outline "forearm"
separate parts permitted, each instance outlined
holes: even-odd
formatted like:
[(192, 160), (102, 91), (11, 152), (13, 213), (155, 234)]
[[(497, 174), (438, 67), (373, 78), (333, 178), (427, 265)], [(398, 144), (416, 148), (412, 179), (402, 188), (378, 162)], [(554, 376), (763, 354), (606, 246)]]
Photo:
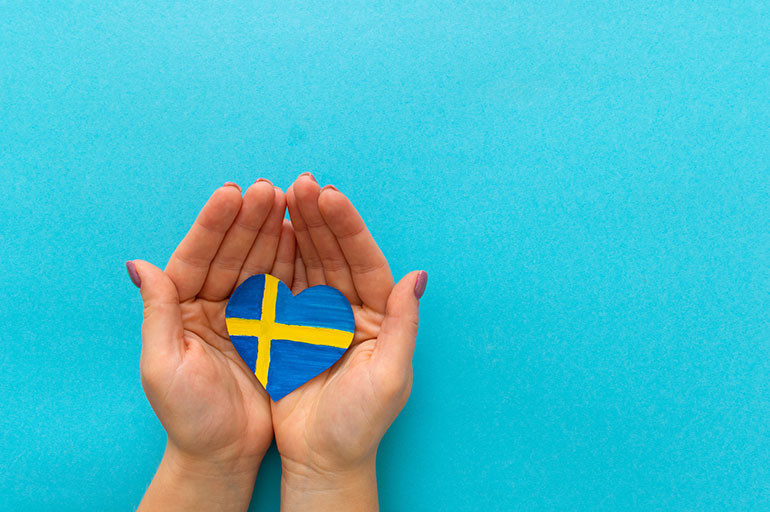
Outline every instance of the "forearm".
[(171, 445), (167, 445), (163, 458), (150, 485), (147, 490), (138, 509), (139, 512), (188, 510), (247, 511), (252, 494), (258, 467), (250, 468), (237, 468), (216, 462), (196, 460), (181, 454)]
[(371, 512), (379, 510), (378, 503), (375, 461), (373, 458), (357, 468), (344, 471), (325, 471), (282, 460), (281, 497), (281, 512), (301, 511), (314, 512)]

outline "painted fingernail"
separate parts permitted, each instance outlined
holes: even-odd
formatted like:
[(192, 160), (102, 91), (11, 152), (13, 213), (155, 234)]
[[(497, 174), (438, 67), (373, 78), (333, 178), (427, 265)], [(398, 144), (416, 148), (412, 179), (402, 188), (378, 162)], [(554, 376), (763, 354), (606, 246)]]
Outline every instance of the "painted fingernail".
[(300, 177), (305, 176), (309, 177), (311, 179), (315, 182), (317, 183), (317, 181), (313, 175), (309, 172), (305, 172), (300, 174)]
[(240, 191), (242, 191), (241, 187), (236, 183), (232, 182), (225, 182), (223, 186), (231, 186), (236, 188)]
[(331, 190), (338, 191), (338, 189), (334, 186), (330, 184), (328, 184), (321, 188), (321, 192), (323, 192), (325, 190)]
[(273, 185), (273, 183), (269, 180), (265, 178), (258, 178), (255, 183), (258, 182), (265, 182), (271, 184), (269, 185)]
[(422, 297), (426, 289), (428, 276), (426, 271), (420, 271), (417, 275), (414, 291), (416, 298), (419, 299)]
[(129, 276), (134, 285), (139, 288), (141, 287), (141, 280), (134, 263), (131, 261), (126, 261), (126, 265)]

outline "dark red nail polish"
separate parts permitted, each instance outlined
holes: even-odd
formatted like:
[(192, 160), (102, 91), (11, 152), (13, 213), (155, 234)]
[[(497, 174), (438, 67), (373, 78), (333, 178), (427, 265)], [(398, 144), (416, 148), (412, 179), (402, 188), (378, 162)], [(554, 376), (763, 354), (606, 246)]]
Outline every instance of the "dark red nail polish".
[(126, 261), (126, 265), (129, 276), (134, 285), (140, 288), (141, 286), (141, 280), (134, 263), (131, 261)]
[(420, 271), (417, 275), (414, 291), (416, 298), (419, 299), (422, 297), (426, 289), (428, 276), (426, 271)]
[(330, 190), (339, 191), (336, 187), (330, 184), (328, 184), (321, 188), (321, 192), (323, 192), (325, 190)]
[(258, 182), (265, 182), (271, 184), (269, 185), (273, 185), (273, 183), (269, 180), (265, 178), (258, 178), (255, 183)]
[(241, 187), (236, 183), (232, 182), (227, 182), (222, 186), (231, 186), (236, 188), (240, 191), (242, 191)]
[(313, 180), (313, 181), (317, 183), (317, 181), (315, 177), (309, 172), (305, 172), (300, 174), (300, 178), (302, 176), (306, 176)]

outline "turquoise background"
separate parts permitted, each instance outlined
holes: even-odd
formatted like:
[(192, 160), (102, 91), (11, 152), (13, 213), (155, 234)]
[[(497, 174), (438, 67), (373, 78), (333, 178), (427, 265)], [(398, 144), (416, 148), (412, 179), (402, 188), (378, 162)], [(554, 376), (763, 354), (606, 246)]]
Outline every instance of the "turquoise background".
[[(423, 302), (412, 398), (382, 443), (378, 464), (383, 510), (753, 510), (770, 508), (770, 206), (770, 5), (766, 2), (627, 2), (603, 1), (179, 2), (32, 2), (0, 0), (0, 324), (3, 328), (0, 355), (0, 510), (126, 510), (136, 507), (162, 453), (165, 435), (143, 395), (139, 378), (141, 304), (123, 266), (127, 258), (144, 258), (162, 266), (210, 193), (228, 179), (247, 185), (261, 175), (286, 188), (301, 171), (313, 171), (322, 183), (333, 183), (353, 198), (398, 275), (424, 267), (431, 277)], [(264, 461), (251, 510), (278, 510), (280, 462), (274, 448)]]

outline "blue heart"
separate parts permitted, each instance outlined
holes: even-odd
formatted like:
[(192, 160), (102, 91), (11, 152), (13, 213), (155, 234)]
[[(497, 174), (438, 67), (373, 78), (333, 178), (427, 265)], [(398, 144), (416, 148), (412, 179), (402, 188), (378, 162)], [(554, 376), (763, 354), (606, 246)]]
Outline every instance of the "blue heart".
[(230, 339), (240, 356), (257, 377), (273, 400), (278, 400), (330, 367), (342, 356), (353, 340), (355, 322), (351, 306), (342, 293), (330, 286), (316, 286), (308, 288), (296, 296), (280, 280), (268, 274), (259, 274), (250, 277), (236, 288), (228, 302), (225, 314)]

